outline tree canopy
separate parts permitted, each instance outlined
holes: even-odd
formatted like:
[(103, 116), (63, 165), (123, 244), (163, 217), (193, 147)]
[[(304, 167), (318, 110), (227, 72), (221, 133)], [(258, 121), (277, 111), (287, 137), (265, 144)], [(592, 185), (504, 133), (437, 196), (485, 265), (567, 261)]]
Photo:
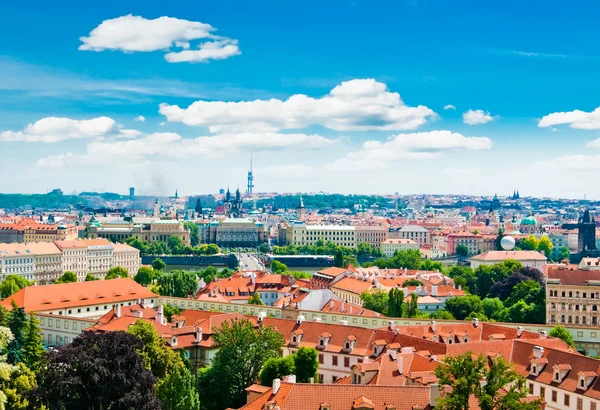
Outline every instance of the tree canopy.
[(562, 340), (568, 345), (573, 348), (575, 348), (575, 345), (573, 337), (571, 333), (563, 327), (559, 325), (550, 330), (549, 335), (549, 336), (558, 338)]
[(155, 378), (150, 371), (146, 369), (138, 352), (143, 346), (142, 341), (134, 335), (124, 332), (108, 332), (104, 333), (84, 332), (73, 340), (71, 344), (51, 352), (47, 365), (40, 374), (40, 383), (35, 392), (35, 397), (51, 409), (129, 409), (156, 410), (162, 408), (154, 393)]

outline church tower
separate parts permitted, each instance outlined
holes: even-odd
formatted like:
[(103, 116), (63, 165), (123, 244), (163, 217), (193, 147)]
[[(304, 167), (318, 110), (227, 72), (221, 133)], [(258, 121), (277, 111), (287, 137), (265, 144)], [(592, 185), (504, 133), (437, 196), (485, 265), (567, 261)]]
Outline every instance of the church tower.
[(153, 217), (157, 218), (160, 217), (160, 205), (157, 197), (155, 200), (153, 211)]
[(305, 207), (304, 205), (302, 196), (300, 196), (299, 204), (297, 208), (297, 214), (296, 216), (297, 220), (302, 221), (304, 220), (305, 216)]

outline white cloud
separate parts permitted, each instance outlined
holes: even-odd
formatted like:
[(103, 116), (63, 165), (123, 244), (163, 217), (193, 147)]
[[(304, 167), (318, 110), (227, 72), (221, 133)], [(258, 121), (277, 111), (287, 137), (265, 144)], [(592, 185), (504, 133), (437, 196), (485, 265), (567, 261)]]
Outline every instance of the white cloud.
[(453, 105), (449, 104), (445, 106), (442, 108), (445, 110), (456, 110), (456, 107)]
[(160, 122), (159, 125), (160, 126), (162, 127), (165, 126), (165, 122)]
[(463, 114), (463, 121), (465, 124), (472, 125), (484, 124), (493, 120), (494, 119), (489, 112), (485, 112), (482, 110), (474, 110), (470, 109)]
[(600, 129), (600, 106), (591, 112), (587, 112), (578, 110), (567, 112), (557, 112), (546, 115), (538, 122), (538, 127), (547, 127), (564, 124), (569, 124), (570, 128), (581, 129)]
[(145, 117), (141, 115), (137, 117), (134, 120), (134, 121), (139, 122), (143, 122), (145, 121)]
[(558, 129), (556, 128), (552, 128), (551, 131), (554, 132), (558, 132)]
[(152, 133), (140, 139), (126, 140), (110, 140), (93, 142), (88, 145), (85, 153), (80, 155), (72, 154), (44, 158), (36, 164), (42, 167), (51, 167), (58, 163), (70, 163), (74, 165), (86, 162), (91, 159), (95, 161), (102, 159), (108, 162), (118, 161), (124, 158), (131, 159), (141, 159), (155, 157), (162, 157), (174, 159), (186, 159), (193, 158), (203, 155), (214, 157), (224, 156), (233, 151), (251, 151), (256, 152), (281, 150), (291, 148), (298, 150), (311, 150), (325, 148), (337, 144), (339, 140), (329, 139), (319, 135), (267, 133), (263, 134), (248, 133), (232, 134), (223, 134), (212, 136), (202, 136), (195, 138), (183, 138), (179, 134), (166, 132)]
[(165, 59), (170, 63), (187, 62), (205, 62), (209, 60), (220, 60), (241, 54), (237, 40), (226, 39), (212, 42), (207, 42), (200, 44), (199, 49), (195, 50), (184, 49), (183, 51), (177, 52), (172, 52), (165, 55)]
[(88, 120), (76, 120), (68, 118), (52, 117), (47, 117), (28, 125), (21, 131), (4, 131), (0, 132), (0, 142), (36, 142), (53, 143), (70, 139), (95, 138), (105, 137), (113, 135), (120, 135), (124, 133), (131, 135), (134, 130), (119, 130), (115, 121), (108, 117), (100, 117)]
[(358, 79), (341, 83), (322, 98), (314, 98), (299, 94), (293, 95), (284, 101), (277, 99), (236, 102), (212, 101), (196, 101), (187, 108), (181, 108), (176, 105), (161, 104), (159, 111), (170, 121), (176, 121), (195, 126), (207, 126), (211, 132), (273, 132), (285, 129), (300, 129), (312, 125), (321, 125), (334, 130), (344, 131), (387, 130), (407, 130), (414, 129), (424, 124), (428, 118), (436, 117), (436, 113), (425, 106), (410, 107), (404, 104), (398, 93), (389, 91), (386, 85), (371, 79)]
[[(154, 19), (148, 19), (131, 14), (104, 21), (90, 32), (89, 36), (79, 37), (83, 44), (79, 45), (79, 50), (95, 51), (118, 50), (128, 53), (135, 52), (148, 52), (162, 50), (182, 49), (184, 51), (172, 51), (165, 55), (165, 59), (169, 62), (194, 62), (223, 59), (240, 54), (237, 40), (211, 34), (216, 29), (209, 24), (164, 16)], [(191, 46), (190, 41), (197, 40), (212, 40), (199, 44), (199, 50), (190, 50)]]

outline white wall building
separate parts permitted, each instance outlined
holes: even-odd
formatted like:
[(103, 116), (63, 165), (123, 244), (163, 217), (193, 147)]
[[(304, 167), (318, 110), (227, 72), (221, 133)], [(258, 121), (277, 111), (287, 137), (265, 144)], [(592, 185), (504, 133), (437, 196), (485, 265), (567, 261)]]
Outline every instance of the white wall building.
[(383, 255), (389, 258), (393, 256), (396, 251), (415, 250), (419, 250), (419, 245), (416, 241), (409, 239), (388, 239), (381, 243), (381, 248)]

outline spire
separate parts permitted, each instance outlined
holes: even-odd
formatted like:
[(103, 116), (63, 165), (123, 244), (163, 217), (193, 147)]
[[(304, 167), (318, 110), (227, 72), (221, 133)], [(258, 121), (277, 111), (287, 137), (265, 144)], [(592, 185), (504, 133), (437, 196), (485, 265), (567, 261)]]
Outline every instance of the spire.
[(175, 195), (175, 199), (178, 199), (178, 191), (176, 188)]
[(494, 209), (493, 208), (493, 201), (491, 201), (490, 204), (489, 213), (493, 213)]

